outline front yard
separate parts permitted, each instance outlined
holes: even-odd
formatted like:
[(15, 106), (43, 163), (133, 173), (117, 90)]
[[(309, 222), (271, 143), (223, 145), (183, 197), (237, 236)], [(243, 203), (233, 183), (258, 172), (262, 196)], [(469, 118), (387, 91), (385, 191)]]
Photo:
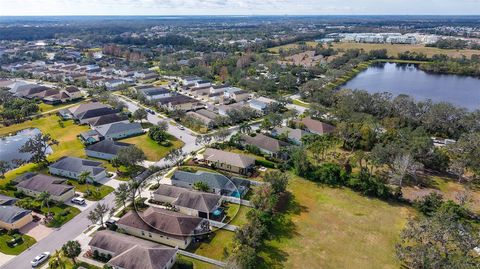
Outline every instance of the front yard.
[(35, 239), (27, 235), (21, 235), (23, 241), (15, 246), (11, 247), (6, 243), (13, 239), (13, 236), (11, 236), (6, 233), (3, 234), (0, 234), (0, 252), (7, 255), (18, 255), (36, 243)]
[(83, 193), (83, 197), (88, 200), (94, 201), (98, 201), (102, 199), (110, 193), (114, 191), (114, 188), (111, 187), (106, 185), (98, 184), (91, 184), (87, 183), (83, 184), (79, 184), (78, 181), (74, 180), (68, 180), (68, 184), (74, 186), (76, 191)]
[(173, 136), (169, 135), (168, 140), (172, 144), (168, 146), (161, 145), (149, 138), (147, 134), (142, 135), (136, 136), (120, 140), (122, 142), (129, 143), (135, 145), (144, 151), (148, 161), (158, 161), (166, 156), (170, 150), (179, 148), (183, 147), (184, 143)]

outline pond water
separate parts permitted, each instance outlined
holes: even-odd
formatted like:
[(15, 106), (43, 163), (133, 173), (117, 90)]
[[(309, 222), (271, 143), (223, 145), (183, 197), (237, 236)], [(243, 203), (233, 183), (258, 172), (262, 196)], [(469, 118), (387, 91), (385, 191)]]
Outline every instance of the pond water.
[[(28, 161), (32, 155), (28, 153), (20, 153), (19, 150), (28, 140), (30, 138), (42, 132), (39, 129), (33, 128), (31, 129), (25, 129), (16, 133), (15, 135), (0, 137), (0, 160), (5, 161), (9, 163), (12, 169), (18, 167), (18, 165), (15, 160), (19, 160)], [(51, 149), (47, 150), (47, 154), (53, 153)]]
[(421, 70), (415, 64), (377, 63), (360, 73), (341, 87), (345, 89), (362, 89), (372, 93), (385, 92), (389, 92), (396, 96), (400, 94), (406, 94), (411, 96), (418, 100), (430, 99), (435, 102), (449, 102), (458, 106), (464, 107), (470, 110), (480, 109), (480, 79), (474, 77), (454, 75), (444, 75), (427, 73)]

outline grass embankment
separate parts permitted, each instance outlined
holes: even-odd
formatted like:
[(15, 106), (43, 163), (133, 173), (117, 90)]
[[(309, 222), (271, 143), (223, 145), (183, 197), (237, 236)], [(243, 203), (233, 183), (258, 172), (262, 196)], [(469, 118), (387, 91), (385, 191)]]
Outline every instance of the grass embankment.
[(179, 148), (183, 147), (184, 143), (180, 140), (171, 135), (168, 136), (168, 141), (170, 141), (172, 145), (166, 146), (162, 145), (151, 139), (146, 133), (142, 135), (136, 136), (120, 140), (122, 142), (129, 143), (135, 145), (144, 151), (148, 161), (158, 161), (166, 156), (170, 150)]
[(274, 233), (274, 239), (268, 242), (261, 255), (265, 261), (265, 268), (399, 268), (394, 249), (400, 233), (413, 211), (407, 207), (362, 196), (348, 189), (324, 187), (310, 181), (291, 175), (289, 190), (294, 196), (291, 208), (275, 227), (268, 228)]
[(18, 255), (36, 243), (35, 239), (27, 235), (21, 235), (23, 242), (22, 242), (17, 245), (13, 247), (8, 246), (7, 243), (8, 242), (14, 238), (6, 233), (1, 235), (0, 236), (0, 252), (7, 255)]

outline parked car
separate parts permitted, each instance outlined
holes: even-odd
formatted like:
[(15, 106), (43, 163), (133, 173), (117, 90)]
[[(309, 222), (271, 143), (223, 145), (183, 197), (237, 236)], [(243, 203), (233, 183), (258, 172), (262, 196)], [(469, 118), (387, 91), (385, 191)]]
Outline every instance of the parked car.
[(85, 203), (86, 203), (84, 198), (76, 197), (75, 197), (71, 199), (71, 202), (75, 204), (81, 205), (85, 205)]
[(50, 252), (44, 252), (34, 258), (31, 262), (32, 267), (35, 267), (41, 264), (47, 260), (50, 256)]
[(116, 221), (111, 219), (110, 219), (106, 221), (105, 224), (108, 228), (109, 227), (116, 225)]
[(185, 127), (184, 127), (180, 125), (177, 127), (181, 130), (185, 130)]
[(146, 109), (147, 112), (153, 115), (156, 113), (154, 111), (150, 109)]

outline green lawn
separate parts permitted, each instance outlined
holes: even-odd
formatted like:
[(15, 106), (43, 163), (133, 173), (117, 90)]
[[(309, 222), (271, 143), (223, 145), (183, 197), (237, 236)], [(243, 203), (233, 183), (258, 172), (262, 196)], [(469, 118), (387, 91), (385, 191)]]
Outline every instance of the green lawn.
[[(5, 127), (0, 128), (0, 136), (10, 134), (28, 128), (39, 128), (44, 134), (48, 133), (55, 139), (60, 142), (58, 146), (53, 146), (53, 153), (47, 158), (51, 161), (54, 161), (61, 157), (66, 156), (85, 157), (85, 152), (81, 143), (77, 138), (78, 134), (89, 129), (88, 126), (82, 126), (76, 125), (71, 121), (64, 121), (64, 129), (57, 123), (59, 117), (55, 115), (45, 117)], [(10, 171), (5, 174), (5, 179), (0, 180), (0, 186), (5, 184), (14, 178), (26, 172), (40, 171), (46, 169), (35, 164), (29, 163)]]
[(242, 226), (248, 222), (247, 218), (247, 214), (250, 210), (251, 208), (245, 206), (241, 206), (237, 204), (229, 203), (228, 205), (227, 212), (226, 210), (227, 217), (226, 221), (228, 222), (231, 218), (230, 224), (238, 226)]
[(211, 239), (205, 242), (201, 242), (194, 250), (194, 253), (200, 255), (221, 261), (225, 259), (224, 252), (224, 248), (231, 249), (232, 247), (234, 237), (234, 233), (230, 231), (220, 229), (211, 233)]
[(73, 106), (78, 104), (79, 103), (84, 102), (84, 100), (76, 100), (76, 101), (65, 103), (54, 105), (43, 103), (38, 104), (40, 111), (41, 112), (46, 112), (57, 109), (61, 109), (67, 107)]
[(133, 144), (135, 145), (144, 151), (148, 161), (158, 161), (166, 156), (170, 150), (183, 147), (184, 143), (181, 141), (170, 135), (168, 139), (172, 144), (171, 146), (167, 147), (159, 144), (155, 141), (149, 138), (147, 134), (136, 136), (120, 140), (123, 142)]
[(302, 101), (297, 99), (293, 99), (293, 101), (292, 101), (294, 105), (296, 105), (301, 106), (306, 108), (310, 108), (310, 104), (308, 103), (302, 102)]
[[(61, 256), (62, 254), (61, 260), (62, 260), (65, 267), (63, 268), (66, 269), (75, 269), (79, 268), (94, 269), (101, 269), (101, 268), (87, 263), (85, 262), (79, 261), (77, 260), (75, 265), (73, 262), (70, 258), (64, 257), (62, 253)], [(53, 269), (57, 269), (50, 266), (49, 266), (46, 268)]]
[(289, 185), (289, 189), (294, 196), (287, 214), (283, 218), (279, 218), (277, 225), (269, 228), (276, 237), (270, 241), (260, 255), (264, 258), (264, 268), (394, 268), (401, 267), (396, 259), (394, 247), (407, 220), (414, 213), (410, 208), (403, 206), (365, 197), (345, 188), (332, 188), (320, 186), (315, 183), (294, 176)]
[[(47, 225), (48, 227), (52, 227), (56, 228), (60, 227), (72, 219), (81, 212), (78, 208), (66, 205), (62, 204), (64, 205), (59, 205), (51, 206), (50, 208), (50, 212), (54, 213), (56, 217), (57, 215), (62, 217), (55, 218), (50, 222)], [(41, 211), (45, 214), (48, 212), (48, 208), (47, 207), (43, 207)], [(69, 212), (63, 216), (62, 216), (64, 212)]]
[[(74, 180), (69, 180), (68, 183), (73, 186), (75, 187), (75, 191), (76, 191), (84, 193), (84, 197), (85, 199), (93, 201), (98, 201), (102, 199), (110, 193), (114, 191), (114, 188), (113, 188), (109, 186), (100, 184), (96, 185), (90, 184), (89, 183), (83, 184), (79, 184), (78, 181)], [(91, 195), (87, 196), (85, 194), (88, 190), (91, 192)]]
[(0, 252), (4, 254), (11, 255), (18, 255), (31, 246), (36, 243), (35, 239), (27, 235), (21, 235), (23, 239), (23, 242), (12, 248), (7, 245), (7, 242), (14, 238), (5, 233), (6, 234), (0, 235)]

